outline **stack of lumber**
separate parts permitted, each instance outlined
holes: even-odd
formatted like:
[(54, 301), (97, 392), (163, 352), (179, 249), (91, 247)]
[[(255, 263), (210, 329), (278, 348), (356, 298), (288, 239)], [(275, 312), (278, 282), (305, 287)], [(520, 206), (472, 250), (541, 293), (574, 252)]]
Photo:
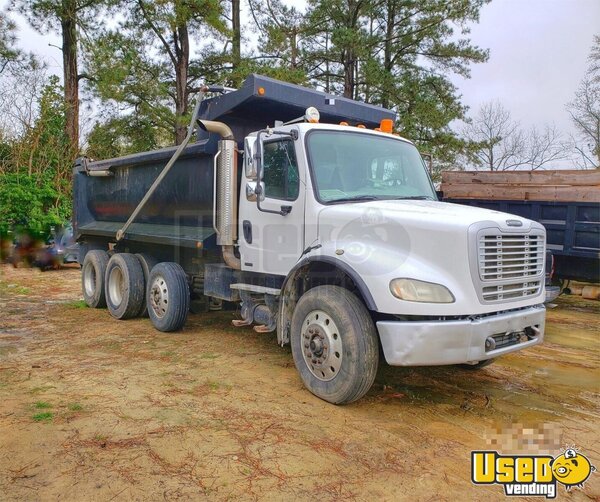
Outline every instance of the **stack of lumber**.
[(568, 288), (570, 290), (570, 294), (575, 295), (581, 296), (586, 299), (600, 300), (600, 286), (598, 285), (573, 282), (570, 282)]
[(445, 199), (527, 200), (536, 201), (595, 202), (600, 202), (600, 170), (556, 170), (554, 171), (521, 171), (499, 172), (461, 171), (447, 171), (442, 173), (442, 189)]

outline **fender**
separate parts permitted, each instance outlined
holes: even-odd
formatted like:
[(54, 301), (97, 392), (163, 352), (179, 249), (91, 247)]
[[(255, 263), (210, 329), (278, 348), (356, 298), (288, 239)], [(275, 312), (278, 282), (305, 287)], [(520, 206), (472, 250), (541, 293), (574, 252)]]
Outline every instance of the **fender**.
[(362, 296), (368, 309), (373, 311), (377, 311), (377, 306), (370, 291), (365, 283), (358, 273), (349, 265), (333, 257), (325, 255), (315, 255), (301, 258), (290, 271), (282, 284), (277, 323), (277, 332), (278, 342), (281, 346), (289, 342), (289, 322), (287, 317), (291, 317), (286, 314), (286, 300), (289, 296), (288, 288), (299, 269), (312, 263), (318, 262), (328, 264), (338, 268), (351, 278)]

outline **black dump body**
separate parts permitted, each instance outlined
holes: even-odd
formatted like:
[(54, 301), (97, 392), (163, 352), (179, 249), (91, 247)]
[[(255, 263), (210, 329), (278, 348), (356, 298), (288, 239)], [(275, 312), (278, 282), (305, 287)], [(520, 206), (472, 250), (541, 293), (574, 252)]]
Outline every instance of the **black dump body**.
[(508, 200), (446, 199), (443, 201), (480, 207), (518, 215), (539, 222), (547, 229), (547, 249), (553, 253), (555, 264), (555, 277), (562, 279), (570, 279), (595, 282), (600, 282), (600, 205), (592, 202), (521, 201)]
[[(217, 247), (213, 227), (213, 160), (218, 148), (218, 136), (201, 132), (196, 142), (187, 147), (127, 232), (121, 246), (135, 250), (142, 250), (149, 244), (179, 248), (211, 250)], [(77, 160), (74, 171), (74, 204), (73, 225), (75, 239), (84, 246), (105, 248), (109, 242), (114, 242), (116, 232), (131, 214), (175, 151), (174, 147), (105, 160), (94, 161), (84, 158)], [(395, 117), (394, 113), (388, 110), (257, 75), (250, 75), (239, 90), (203, 101), (200, 110), (200, 119), (221, 121), (230, 126), (241, 150), (246, 135), (281, 121), (285, 122), (303, 116), (307, 107), (314, 106), (320, 111), (322, 123), (338, 123), (343, 120), (351, 124), (361, 123), (370, 128), (377, 127), (382, 119)], [(95, 172), (109, 174), (101, 177), (89, 175)]]

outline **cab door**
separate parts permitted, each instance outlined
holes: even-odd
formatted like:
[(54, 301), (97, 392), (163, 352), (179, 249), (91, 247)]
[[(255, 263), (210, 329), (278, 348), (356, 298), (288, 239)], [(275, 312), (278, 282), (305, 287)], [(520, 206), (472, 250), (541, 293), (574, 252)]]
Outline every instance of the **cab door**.
[[(280, 275), (287, 275), (303, 253), (304, 235), (305, 173), (299, 166), (296, 148), (301, 142), (288, 136), (279, 136), (275, 134), (263, 141), (262, 177), (260, 201), (254, 200), (254, 191), (258, 181), (246, 178), (246, 168), (242, 177), (242, 188), (240, 192), (239, 233), (239, 247), (243, 270)], [(246, 162), (251, 162), (258, 144), (247, 140), (245, 148)]]

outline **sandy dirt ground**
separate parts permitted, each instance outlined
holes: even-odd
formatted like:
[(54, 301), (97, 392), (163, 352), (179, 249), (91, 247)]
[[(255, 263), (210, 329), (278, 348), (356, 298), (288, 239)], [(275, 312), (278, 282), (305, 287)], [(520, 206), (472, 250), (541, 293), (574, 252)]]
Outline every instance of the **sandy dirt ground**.
[[(382, 365), (373, 389), (358, 403), (341, 407), (332, 406), (307, 393), (297, 375), (289, 349), (277, 347), (274, 336), (230, 326), (234, 311), (191, 315), (182, 333), (166, 334), (155, 331), (148, 320), (116, 321), (104, 310), (85, 309), (80, 292), (80, 271), (76, 268), (45, 272), (0, 266), (0, 500), (307, 500), (506, 500), (501, 486), (476, 486), (470, 483), (470, 451), (490, 448), (512, 453), (538, 448), (556, 455), (564, 445), (577, 445), (600, 468), (600, 303), (562, 296), (548, 313), (547, 337), (544, 345), (506, 357), (476, 373), (455, 367), (420, 368), (393, 368)], [(600, 500), (600, 473), (593, 473), (584, 489), (567, 494), (560, 484), (558, 500)], [(520, 433), (512, 443), (498, 432), (512, 428)]]

